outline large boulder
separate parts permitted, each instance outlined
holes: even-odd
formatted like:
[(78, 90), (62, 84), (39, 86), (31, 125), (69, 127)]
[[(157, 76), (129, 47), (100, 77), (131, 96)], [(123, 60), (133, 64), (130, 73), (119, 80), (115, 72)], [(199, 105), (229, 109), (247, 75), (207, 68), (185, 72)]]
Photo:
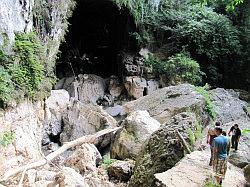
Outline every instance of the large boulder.
[(147, 81), (143, 78), (135, 76), (130, 76), (132, 77), (126, 77), (125, 82), (124, 84), (127, 91), (130, 96), (136, 99), (137, 99), (145, 95), (146, 95), (145, 91), (144, 91), (147, 86)]
[[(106, 112), (99, 106), (95, 106), (90, 104), (84, 104), (81, 102), (77, 101), (73, 101), (70, 106), (69, 106), (67, 111), (63, 117), (63, 125), (64, 123), (63, 131), (60, 135), (60, 141), (63, 142), (71, 141), (76, 139), (84, 135), (93, 134), (97, 132), (98, 131), (108, 128), (112, 128), (117, 126), (117, 121)], [(110, 143), (113, 133), (103, 136), (98, 142), (98, 146), (104, 147)]]
[[(179, 162), (172, 168), (162, 173), (158, 173), (153, 176), (156, 178), (156, 187), (194, 187), (205, 186), (206, 181), (212, 181), (211, 175), (213, 177), (212, 169), (207, 164), (210, 158), (210, 153), (208, 149), (203, 151), (195, 151), (187, 155)], [(239, 168), (235, 167), (230, 164), (228, 164), (227, 172), (224, 180), (223, 181), (223, 186), (230, 187), (240, 186), (244, 186), (245, 182), (244, 178), (243, 173)]]
[(83, 175), (90, 173), (94, 174), (92, 175), (97, 175), (96, 166), (102, 159), (102, 157), (101, 155), (95, 146), (96, 145), (90, 144), (83, 144), (74, 151), (69, 157), (65, 159), (64, 164), (66, 166), (72, 168), (79, 173)]
[(59, 81), (56, 86), (57, 89), (64, 89), (68, 91), (71, 97), (84, 103), (90, 103), (95, 104), (98, 99), (104, 97), (104, 95), (106, 88), (107, 87), (104, 79), (96, 75), (90, 74), (79, 74), (77, 78), (74, 77), (64, 78)]
[(180, 85), (167, 87), (155, 91), (149, 95), (140, 98), (134, 101), (129, 102), (124, 105), (124, 111), (127, 113), (131, 113), (132, 111), (143, 110), (147, 110), (151, 116), (157, 120), (161, 123), (168, 121), (174, 115), (188, 110), (192, 111), (196, 111), (197, 114), (201, 116), (202, 114), (205, 103), (203, 98), (200, 94), (195, 91), (194, 86), (187, 84), (182, 84)]
[(43, 131), (43, 137), (42, 144), (45, 145), (51, 142), (49, 137), (51, 137), (57, 136), (61, 133), (62, 129), (61, 127), (62, 119), (62, 115), (67, 111), (67, 107), (69, 103), (69, 95), (67, 91), (65, 90), (52, 90), (51, 93), (51, 95), (46, 99), (45, 104), (45, 117)]
[(218, 118), (217, 120), (221, 121), (223, 124), (237, 120), (249, 120), (249, 119), (246, 113), (247, 103), (244, 101), (240, 100), (237, 93), (233, 91), (232, 90), (228, 91), (222, 88), (218, 88), (210, 91), (213, 101), (215, 108), (216, 113), (218, 114)]
[(128, 158), (135, 159), (141, 150), (142, 146), (144, 145), (146, 141), (152, 133), (159, 129), (160, 125), (160, 123), (156, 120), (150, 117), (148, 112), (146, 111), (135, 111), (130, 114), (124, 121), (122, 125), (123, 125), (123, 129), (117, 133), (111, 147), (111, 154), (112, 158), (123, 159)]
[(133, 174), (134, 162), (133, 160), (128, 160), (124, 161), (118, 160), (108, 166), (107, 170), (108, 172), (109, 178), (112, 179), (120, 181), (127, 182)]
[(200, 127), (197, 126), (200, 122), (196, 115), (192, 113), (180, 113), (173, 117), (168, 123), (164, 125), (158, 130), (151, 135), (147, 143), (141, 153), (136, 160), (135, 171), (129, 183), (129, 187), (133, 187), (135, 186), (142, 187), (155, 186), (155, 181), (154, 174), (157, 173), (163, 172), (171, 168), (184, 157), (185, 153), (185, 149), (176, 133), (177, 129), (181, 135), (186, 142), (192, 148), (194, 144), (193, 134), (199, 134)]
[(124, 89), (124, 88), (123, 84), (122, 84), (117, 76), (111, 76), (111, 79), (110, 77), (108, 88), (109, 92), (114, 98), (119, 97)]

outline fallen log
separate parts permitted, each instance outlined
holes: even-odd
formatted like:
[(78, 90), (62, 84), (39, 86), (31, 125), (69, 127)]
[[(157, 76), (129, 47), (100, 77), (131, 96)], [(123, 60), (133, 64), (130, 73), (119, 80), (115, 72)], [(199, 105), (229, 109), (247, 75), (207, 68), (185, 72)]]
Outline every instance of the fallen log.
[(26, 171), (30, 169), (40, 167), (51, 161), (64, 152), (69, 149), (83, 144), (84, 143), (92, 143), (96, 141), (97, 139), (106, 134), (108, 134), (116, 131), (120, 129), (121, 129), (121, 127), (118, 127), (110, 129), (105, 129), (98, 132), (92, 135), (89, 135), (83, 136), (77, 139), (70, 142), (66, 142), (64, 145), (54, 152), (53, 152), (45, 157), (45, 158), (40, 160), (12, 170), (6, 172), (3, 178), (1, 180), (0, 178), (0, 182), (5, 182), (11, 177), (21, 172)]
[(175, 131), (178, 138), (181, 142), (181, 143), (186, 150), (189, 155), (191, 152), (190, 148), (189, 148), (188, 144), (178, 130)]

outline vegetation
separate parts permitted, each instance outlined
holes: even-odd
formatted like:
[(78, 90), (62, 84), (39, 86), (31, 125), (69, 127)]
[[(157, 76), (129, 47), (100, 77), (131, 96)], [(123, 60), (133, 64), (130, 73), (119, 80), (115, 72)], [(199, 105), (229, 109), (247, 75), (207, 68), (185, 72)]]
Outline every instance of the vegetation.
[(0, 145), (4, 147), (5, 147), (12, 143), (15, 139), (15, 134), (12, 132), (6, 131), (2, 133), (0, 133)]
[(1, 49), (0, 52), (0, 72), (1, 76), (0, 83), (0, 102), (2, 107), (8, 105), (11, 99), (16, 99), (22, 96), (27, 96), (31, 98), (34, 98), (37, 92), (41, 90), (41, 83), (45, 78), (44, 68), (45, 56), (45, 52), (40, 41), (35, 33), (31, 32), (31, 33), (16, 34), (15, 43), (13, 49), (14, 53), (10, 55), (5, 54)]
[(183, 53), (179, 53), (177, 54), (172, 56), (165, 60), (161, 60), (155, 57), (151, 57), (146, 60), (146, 65), (147, 65), (152, 67), (154, 72), (159, 75), (159, 74), (164, 75), (168, 78), (168, 83), (173, 84), (187, 82), (193, 84), (195, 84), (201, 82), (201, 73), (199, 64), (194, 60), (192, 59), (187, 55)]
[[(160, 49), (161, 56), (165, 56), (165, 59), (177, 54), (184, 50), (190, 53), (190, 57), (198, 62), (202, 71), (207, 75), (202, 77), (204, 81), (216, 86), (232, 87), (239, 87), (239, 80), (243, 88), (248, 87), (250, 81), (247, 77), (248, 73), (247, 69), (249, 66), (250, 58), (249, 60), (250, 52), (249, 47), (244, 48), (241, 46), (250, 46), (250, 41), (249, 37), (250, 29), (249, 23), (250, 13), (248, 2), (241, 0), (224, 1), (216, 0), (180, 0), (182, 1), (168, 0), (153, 1), (141, 0), (136, 1), (130, 0), (114, 0), (119, 6), (128, 8), (135, 19), (136, 24), (138, 28), (137, 32), (131, 34), (138, 40), (138, 44), (143, 47), (147, 47), (153, 49)], [(234, 12), (225, 12), (225, 6), (229, 9), (230, 7), (234, 9)], [(201, 3), (205, 6), (200, 7)]]
[(205, 87), (196, 87), (196, 89), (195, 90), (203, 96), (205, 100), (205, 105), (206, 109), (205, 107), (206, 110), (213, 120), (215, 120), (217, 116), (217, 113), (215, 111), (214, 106), (210, 93), (206, 90), (207, 88), (207, 86), (203, 86)]

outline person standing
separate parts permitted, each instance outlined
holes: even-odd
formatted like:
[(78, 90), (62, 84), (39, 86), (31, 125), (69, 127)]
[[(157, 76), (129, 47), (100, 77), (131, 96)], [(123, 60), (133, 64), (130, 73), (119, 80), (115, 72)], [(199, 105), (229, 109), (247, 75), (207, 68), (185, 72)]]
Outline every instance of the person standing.
[(209, 128), (207, 135), (207, 142), (210, 146), (211, 154), (210, 159), (209, 166), (212, 166), (213, 154), (213, 144), (212, 144), (215, 137), (217, 137), (215, 130), (216, 127), (219, 127), (221, 125), (219, 121), (218, 120), (215, 124), (215, 127), (214, 126)]
[(222, 135), (222, 128), (218, 127), (216, 127), (215, 130), (217, 136), (218, 137), (214, 138), (213, 145), (213, 163), (212, 161), (213, 166), (213, 170), (215, 173), (215, 175), (217, 183), (221, 185), (222, 184), (222, 180), (226, 177), (225, 176), (227, 169), (227, 164), (230, 148), (230, 144), (227, 137)]
[(233, 124), (235, 125), (231, 127), (229, 132), (228, 135), (230, 136), (232, 132), (231, 145), (232, 143), (232, 148), (234, 148), (236, 152), (238, 148), (238, 144), (240, 139), (241, 134), (241, 130), (239, 129), (238, 124)]

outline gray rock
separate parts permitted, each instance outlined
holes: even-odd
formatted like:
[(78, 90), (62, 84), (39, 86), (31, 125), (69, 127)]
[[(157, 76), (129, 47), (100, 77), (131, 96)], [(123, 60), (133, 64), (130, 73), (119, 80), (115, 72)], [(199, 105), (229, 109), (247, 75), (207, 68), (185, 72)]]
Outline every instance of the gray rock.
[(124, 84), (127, 91), (130, 96), (136, 99), (137, 99), (147, 94), (144, 91), (144, 90), (147, 86), (147, 81), (143, 78), (135, 76), (129, 76), (131, 77), (127, 77), (125, 78), (125, 82)]
[[(179, 162), (172, 168), (162, 173), (158, 173), (153, 176), (156, 178), (156, 187), (193, 187), (204, 186), (206, 180), (212, 180), (211, 177), (213, 174), (211, 167), (207, 164), (209, 160), (209, 156), (210, 154), (208, 149), (203, 151), (195, 151), (187, 155)], [(235, 167), (228, 163), (228, 167), (225, 178), (222, 185), (227, 187), (244, 186), (245, 182), (244, 178), (243, 173), (239, 168)]]
[(117, 116), (121, 114), (122, 114), (123, 110), (123, 107), (121, 105), (117, 105), (113, 107), (109, 107), (105, 109), (106, 112), (113, 117)]
[(151, 134), (160, 128), (160, 123), (156, 120), (150, 117), (148, 112), (146, 111), (135, 111), (137, 112), (132, 112), (124, 121), (122, 125), (125, 127), (119, 132), (117, 134), (111, 146), (111, 157), (114, 158), (120, 159), (124, 159), (128, 158), (135, 159), (136, 157), (140, 152), (142, 147)]
[(163, 172), (171, 168), (184, 157), (185, 153), (184, 149), (180, 141), (176, 135), (176, 130), (178, 130), (185, 140), (186, 140), (190, 147), (193, 147), (192, 141), (190, 137), (190, 131), (193, 132), (197, 131), (197, 123), (199, 123), (199, 119), (196, 119), (195, 114), (191, 113), (180, 113), (173, 117), (169, 123), (163, 126), (158, 130), (151, 135), (147, 143), (141, 153), (136, 160), (135, 170), (134, 174), (130, 180), (129, 187), (139, 186), (142, 187), (155, 186), (155, 182), (154, 174)]
[[(95, 106), (90, 104), (84, 104), (78, 101), (72, 101), (71, 105), (69, 106), (67, 111), (63, 117), (63, 122), (64, 126), (63, 131), (60, 135), (60, 141), (63, 142), (71, 141), (76, 139), (84, 135), (93, 134), (97, 132), (98, 131), (108, 128), (112, 128), (117, 126), (117, 124), (116, 120), (112, 117), (99, 106)], [(98, 141), (98, 147), (103, 147), (107, 146), (110, 142), (113, 135), (113, 133), (106, 135), (99, 140)]]
[(95, 146), (96, 145), (90, 144), (84, 144), (75, 150), (73, 152), (64, 162), (64, 165), (68, 167), (72, 168), (78, 172), (83, 175), (90, 173), (93, 175), (97, 175), (97, 170), (96, 165), (102, 160), (102, 156), (101, 155)]
[(157, 120), (161, 123), (168, 121), (171, 117), (178, 113), (189, 110), (192, 111), (196, 111), (197, 115), (203, 116), (203, 109), (205, 104), (202, 96), (194, 90), (194, 86), (187, 84), (180, 84), (182, 85), (172, 86), (161, 89), (155, 91), (149, 95), (140, 98), (134, 101), (129, 102), (124, 105), (124, 111), (128, 114), (133, 111), (142, 110), (147, 110), (151, 116)]
[(245, 110), (247, 106), (247, 104), (246, 102), (239, 99), (237, 93), (232, 91), (230, 91), (230, 92), (222, 88), (218, 88), (211, 91), (210, 90), (213, 100), (213, 102), (215, 106), (215, 111), (216, 111), (218, 115), (218, 119), (216, 119), (222, 122), (222, 123), (226, 123), (237, 120), (248, 120), (248, 118)]
[(134, 162), (133, 160), (127, 160), (125, 161), (116, 161), (110, 165), (109, 165), (107, 169), (110, 180), (111, 179), (127, 182), (133, 174)]

